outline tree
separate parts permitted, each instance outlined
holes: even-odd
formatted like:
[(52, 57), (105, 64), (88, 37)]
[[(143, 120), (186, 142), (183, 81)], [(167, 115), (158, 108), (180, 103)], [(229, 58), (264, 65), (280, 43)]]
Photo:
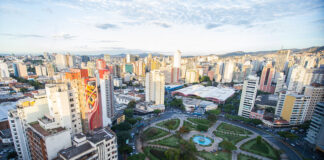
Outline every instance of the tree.
[(183, 102), (182, 99), (175, 99), (177, 98), (173, 99), (170, 103), (170, 106), (176, 107), (180, 109), (184, 110)]
[(130, 154), (132, 151), (133, 150), (132, 147), (128, 146), (130, 145), (124, 144), (122, 146), (121, 144), (118, 148), (119, 151), (117, 152), (120, 152), (122, 154)]
[(136, 153), (138, 154), (135, 154), (131, 156), (127, 157), (127, 160), (144, 160), (145, 158), (145, 154), (141, 153)]
[(219, 144), (220, 146), (221, 147), (225, 150), (231, 152), (232, 150), (236, 150), (237, 149), (235, 145), (234, 145), (230, 142), (226, 140), (224, 140)]
[(199, 124), (198, 123), (197, 130), (202, 131), (207, 131), (208, 130), (208, 126), (203, 125)]
[(199, 80), (201, 82), (210, 82), (210, 78), (207, 76), (202, 76), (204, 77), (200, 77)]
[(164, 152), (164, 153), (167, 158), (167, 160), (176, 160), (180, 159), (180, 153), (179, 149), (169, 149)]
[(258, 119), (250, 119), (251, 123), (254, 123), (252, 124), (257, 125), (262, 124), (262, 121)]
[(207, 119), (212, 122), (216, 122), (217, 118), (218, 117), (214, 114), (207, 114)]
[(112, 130), (117, 131), (117, 130), (120, 131), (125, 131), (131, 129), (131, 125), (127, 122), (122, 122), (124, 123), (121, 123), (112, 127)]
[(194, 160), (196, 159), (195, 155), (197, 151), (197, 150), (194, 143), (192, 142), (186, 141), (182, 139), (180, 139), (180, 148), (179, 146), (180, 154), (180, 160)]
[(138, 119), (132, 118), (130, 118), (126, 117), (126, 121), (132, 125), (136, 124), (137, 120)]
[(310, 124), (311, 121), (309, 120), (307, 121), (306, 121), (302, 124), (300, 126), (301, 129), (307, 130), (309, 128)]
[(261, 139), (262, 140), (261, 136), (257, 136), (256, 139), (258, 145), (262, 144), (261, 143)]
[(26, 88), (20, 88), (20, 92), (25, 93), (29, 90)]
[(269, 107), (264, 110), (269, 113), (274, 113), (275, 111), (275, 109), (271, 107)]
[(134, 112), (133, 109), (126, 109), (125, 108), (124, 113), (125, 116), (130, 118), (133, 117)]
[(129, 102), (127, 106), (129, 108), (135, 108), (136, 106), (136, 102), (133, 100)]
[(7, 159), (16, 159), (17, 158), (17, 154), (14, 150), (13, 152), (11, 152), (7, 155)]
[(179, 130), (180, 135), (181, 134), (188, 133), (190, 131), (188, 127), (184, 126), (182, 126)]
[(157, 109), (156, 109), (152, 112), (157, 115), (161, 113), (161, 110)]
[(169, 131), (170, 132), (173, 128), (174, 125), (171, 123), (165, 123), (166, 126)]

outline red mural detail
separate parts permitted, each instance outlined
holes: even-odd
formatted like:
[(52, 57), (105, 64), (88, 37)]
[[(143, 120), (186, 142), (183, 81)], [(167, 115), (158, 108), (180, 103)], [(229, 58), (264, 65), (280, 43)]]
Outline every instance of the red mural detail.
[(88, 110), (88, 119), (89, 129), (92, 130), (96, 129), (97, 128), (102, 127), (100, 104), (97, 92), (98, 92), (97, 89), (96, 81), (94, 80), (89, 80), (88, 78), (87, 82), (86, 91), (86, 99)]

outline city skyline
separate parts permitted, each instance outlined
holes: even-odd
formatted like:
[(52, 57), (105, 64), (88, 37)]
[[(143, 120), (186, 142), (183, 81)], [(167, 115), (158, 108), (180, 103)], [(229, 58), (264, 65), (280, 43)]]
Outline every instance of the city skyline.
[(249, 1), (222, 1), (218, 2), (208, 1), (201, 2), (195, 1), (176, 2), (148, 1), (92, 1), (51, 1), (47, 2), (39, 1), (0, 1), (0, 21), (4, 23), (0, 24), (0, 53), (35, 54), (46, 52), (95, 54), (146, 53), (158, 53), (171, 55), (177, 50), (181, 50), (183, 55), (222, 54), (237, 51), (244, 51), (248, 52), (255, 51), (274, 50), (296, 48), (304, 48), (324, 45), (324, 20), (322, 0), (308, 1)]

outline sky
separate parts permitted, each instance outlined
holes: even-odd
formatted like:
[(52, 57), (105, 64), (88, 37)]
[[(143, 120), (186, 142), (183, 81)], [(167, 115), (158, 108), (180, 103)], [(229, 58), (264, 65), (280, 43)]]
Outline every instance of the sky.
[(0, 53), (32, 54), (48, 52), (79, 54), (88, 54), (151, 53), (172, 54), (179, 50), (185, 55), (222, 54), (235, 51), (258, 51), (294, 48), (302, 48), (324, 45), (324, 0), (158, 0), (61, 0), (50, 1), (46, 0), (0, 0)]

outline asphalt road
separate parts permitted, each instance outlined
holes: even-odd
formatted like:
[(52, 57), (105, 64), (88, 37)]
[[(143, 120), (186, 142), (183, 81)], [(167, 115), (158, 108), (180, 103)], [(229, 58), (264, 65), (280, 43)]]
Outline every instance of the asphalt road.
[(287, 144), (286, 145), (283, 141), (276, 137), (260, 129), (244, 124), (238, 122), (230, 121), (224, 118), (218, 118), (221, 120), (226, 121), (224, 122), (235, 124), (241, 126), (241, 127), (249, 129), (259, 134), (264, 138), (265, 138), (274, 144), (278, 146), (281, 150), (285, 152), (289, 159), (294, 160), (302, 160), (302, 159), (299, 155), (298, 157), (298, 153), (295, 152), (292, 147)]

